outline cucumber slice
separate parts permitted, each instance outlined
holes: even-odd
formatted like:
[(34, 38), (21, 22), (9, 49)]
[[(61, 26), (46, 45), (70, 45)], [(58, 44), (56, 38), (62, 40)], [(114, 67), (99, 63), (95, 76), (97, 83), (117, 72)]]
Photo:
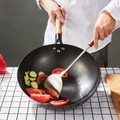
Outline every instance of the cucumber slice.
[(31, 81), (35, 81), (37, 79), (35, 78), (30, 77), (29, 80)]
[(27, 76), (24, 76), (25, 84), (25, 85), (30, 86), (30, 81)]
[(37, 77), (37, 73), (34, 71), (30, 71), (29, 74), (29, 76), (35, 78), (33, 77)]
[(29, 74), (28, 76), (29, 72), (30, 71), (26, 72), (25, 73), (26, 79), (29, 80)]
[(44, 72), (40, 71), (39, 73), (38, 71), (38, 76), (43, 75), (41, 74), (46, 74)]
[(36, 89), (38, 89), (38, 85), (37, 82), (33, 81), (35, 82), (31, 82), (31, 86)]

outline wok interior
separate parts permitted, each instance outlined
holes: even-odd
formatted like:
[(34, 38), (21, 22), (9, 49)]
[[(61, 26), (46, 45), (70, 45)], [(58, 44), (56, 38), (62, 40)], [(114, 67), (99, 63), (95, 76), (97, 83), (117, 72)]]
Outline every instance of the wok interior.
[[(86, 52), (68, 71), (68, 77), (66, 78), (62, 78), (63, 82), (63, 88), (60, 97), (60, 99), (70, 99), (70, 104), (78, 103), (82, 103), (89, 99), (96, 90), (99, 84), (100, 80), (100, 71), (99, 67), (97, 63), (91, 55)], [(33, 70), (37, 72), (42, 71), (46, 74), (49, 75), (50, 75), (53, 69), (58, 68), (62, 68), (66, 69), (71, 63), (82, 51), (82, 49), (75, 47), (67, 45), (62, 45), (58, 44), (60, 45), (50, 45), (41, 47), (34, 50), (25, 56), (18, 66), (18, 81), (20, 86), (23, 91), (27, 94), (25, 90), (26, 87), (23, 78), (25, 71), (29, 71)], [(53, 48), (57, 48), (55, 49), (53, 51)]]

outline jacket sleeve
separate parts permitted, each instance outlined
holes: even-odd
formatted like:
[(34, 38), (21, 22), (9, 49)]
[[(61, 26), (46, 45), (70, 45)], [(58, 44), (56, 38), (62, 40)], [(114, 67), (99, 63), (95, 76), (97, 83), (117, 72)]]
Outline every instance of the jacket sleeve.
[(41, 10), (40, 1), (39, 0), (36, 0), (38, 6)]
[(105, 8), (104, 7), (102, 11), (106, 10), (106, 11), (110, 13), (111, 15), (116, 21), (115, 29), (119, 28), (120, 26), (120, 0), (111, 0), (111, 1)]
[(40, 10), (41, 8), (41, 4), (39, 0), (36, 0), (37, 4), (39, 8)]
[(39, 2), (41, 1), (40, 0), (36, 0), (38, 6), (40, 10), (42, 9), (41, 6), (46, 10), (43, 4)]

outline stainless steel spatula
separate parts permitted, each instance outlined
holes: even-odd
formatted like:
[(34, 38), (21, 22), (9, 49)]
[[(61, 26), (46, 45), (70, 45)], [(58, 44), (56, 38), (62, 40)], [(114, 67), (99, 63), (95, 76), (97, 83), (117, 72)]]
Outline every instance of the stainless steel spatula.
[[(87, 50), (94, 45), (94, 40), (92, 40), (88, 45), (88, 46), (84, 51), (83, 49), (82, 53), (80, 53), (76, 59), (60, 74), (53, 74), (47, 77), (44, 82), (43, 84), (45, 89), (46, 88), (48, 91), (49, 92), (54, 96), (57, 98), (59, 98), (61, 91), (63, 87), (62, 78), (63, 74), (69, 70), (74, 64)], [(61, 34), (61, 27), (60, 22), (58, 18), (56, 18), (56, 26), (57, 28), (55, 29), (59, 32), (55, 32)]]

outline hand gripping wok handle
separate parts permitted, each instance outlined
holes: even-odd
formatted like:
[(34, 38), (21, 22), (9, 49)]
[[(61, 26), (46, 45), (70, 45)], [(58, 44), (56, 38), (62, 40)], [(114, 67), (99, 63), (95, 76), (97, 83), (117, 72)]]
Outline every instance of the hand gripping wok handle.
[(61, 22), (56, 15), (56, 25), (55, 38), (55, 43), (57, 44), (58, 43), (62, 44), (62, 27)]

